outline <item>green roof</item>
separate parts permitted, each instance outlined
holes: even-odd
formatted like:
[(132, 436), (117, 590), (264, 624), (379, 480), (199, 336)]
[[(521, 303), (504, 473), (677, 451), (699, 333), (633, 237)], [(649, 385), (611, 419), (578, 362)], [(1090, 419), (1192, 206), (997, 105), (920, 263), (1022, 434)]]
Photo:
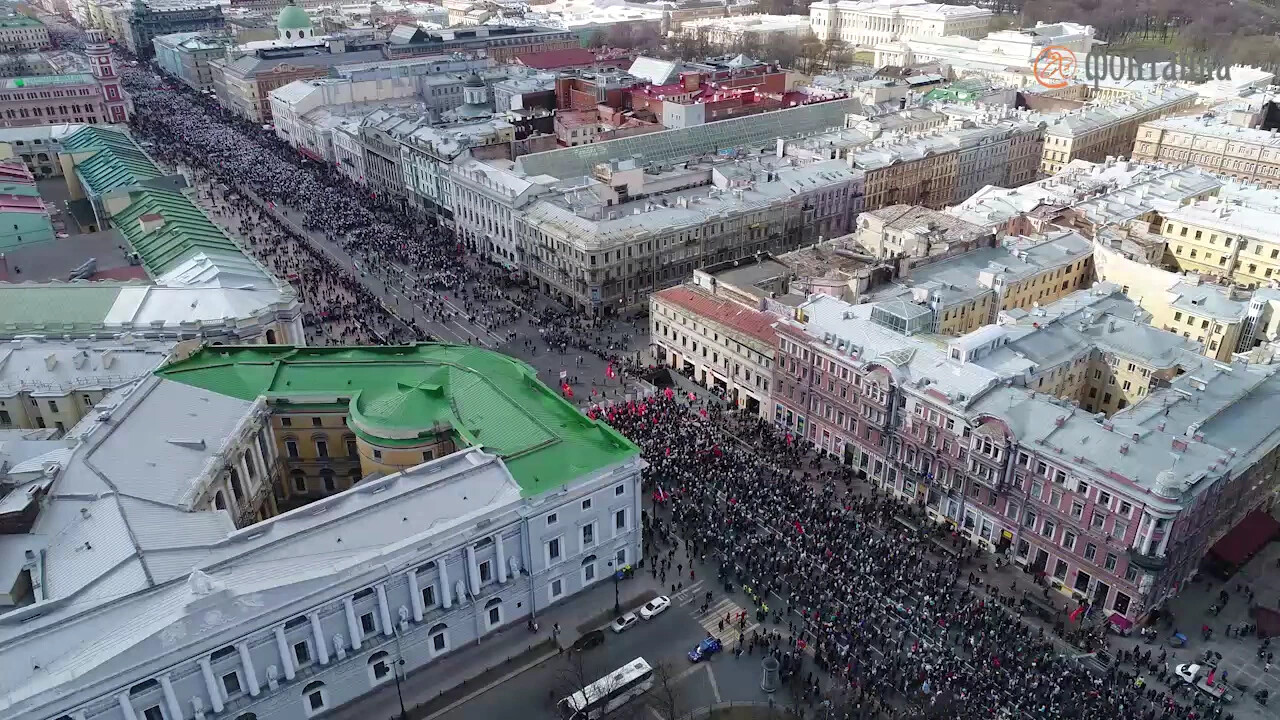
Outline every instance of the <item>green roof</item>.
[(312, 21), (304, 9), (291, 2), (283, 7), (278, 17), (277, 24), (277, 28), (281, 30), (296, 30), (300, 29), (304, 30), (312, 28)]
[(43, 212), (0, 212), (0, 251), (10, 250), (19, 246), (54, 240), (55, 236), (49, 215)]
[(76, 170), (87, 190), (94, 195), (99, 195), (121, 187), (139, 184), (144, 181), (160, 177), (162, 173), (136, 143), (128, 133), (102, 126), (85, 126), (62, 141), (63, 152), (73, 153), (92, 153), (89, 158), (78, 163)]
[[(199, 252), (226, 252), (242, 255), (240, 248), (224, 233), (183, 193), (175, 190), (145, 189), (131, 193), (132, 204), (113, 216), (112, 221), (140, 256), (144, 267), (155, 278)], [(165, 221), (159, 228), (148, 231), (143, 230), (139, 219), (152, 215), (159, 215)]]
[(96, 80), (92, 74), (84, 73), (23, 77), (5, 78), (1, 81), (4, 89), (14, 90), (12, 89), (65, 85), (85, 85), (94, 84)]
[(81, 329), (89, 329), (103, 322), (121, 290), (121, 285), (96, 284), (25, 283), (21, 284), (0, 284), (0, 331), (6, 330), (8, 325), (16, 325), (21, 329), (60, 329), (68, 325)]
[(36, 19), (19, 15), (2, 18), (0, 18), (0, 28), (37, 27), (43, 27), (43, 23)]
[(639, 453), (639, 448), (607, 425), (589, 418), (537, 379), (536, 371), (526, 363), (492, 351), (444, 343), (396, 347), (311, 347), (263, 346), (209, 347), (157, 371), (161, 377), (246, 400), (264, 396), (270, 400), (297, 404), (333, 402), (334, 397), (348, 398), (353, 430), (358, 423), (399, 430), (427, 430), (440, 423), (449, 425), (462, 443), (482, 446), (501, 457), (527, 497), (557, 488), (581, 476), (619, 463)]

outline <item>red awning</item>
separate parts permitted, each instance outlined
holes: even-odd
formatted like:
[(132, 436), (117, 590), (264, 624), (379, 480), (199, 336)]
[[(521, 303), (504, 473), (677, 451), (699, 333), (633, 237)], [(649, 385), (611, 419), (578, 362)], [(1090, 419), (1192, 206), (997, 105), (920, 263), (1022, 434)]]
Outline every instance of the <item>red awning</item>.
[(1210, 553), (1222, 562), (1235, 566), (1241, 565), (1276, 536), (1280, 529), (1280, 522), (1267, 513), (1260, 510), (1253, 510), (1237, 526), (1230, 531), (1211, 548)]
[(1133, 622), (1118, 612), (1114, 612), (1109, 618), (1110, 623), (1121, 630), (1126, 630), (1132, 627)]

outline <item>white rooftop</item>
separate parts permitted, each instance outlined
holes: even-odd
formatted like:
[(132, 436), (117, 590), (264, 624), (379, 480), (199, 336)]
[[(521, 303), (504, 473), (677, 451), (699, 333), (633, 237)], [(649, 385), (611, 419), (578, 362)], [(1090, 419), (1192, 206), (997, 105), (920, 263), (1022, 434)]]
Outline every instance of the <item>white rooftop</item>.
[(28, 393), (35, 396), (63, 396), (75, 391), (108, 390), (136, 380), (154, 370), (167, 359), (175, 343), (170, 341), (77, 340), (73, 341), (47, 340), (42, 337), (31, 336), (0, 343), (0, 396)]

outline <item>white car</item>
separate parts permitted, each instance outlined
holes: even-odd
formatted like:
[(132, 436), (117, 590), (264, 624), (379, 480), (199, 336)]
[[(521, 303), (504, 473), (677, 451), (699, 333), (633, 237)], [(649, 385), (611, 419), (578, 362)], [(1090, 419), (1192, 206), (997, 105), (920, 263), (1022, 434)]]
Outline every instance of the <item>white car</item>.
[(670, 599), (665, 596), (657, 596), (646, 603), (639, 611), (640, 617), (645, 620), (650, 620), (665, 611), (670, 605)]
[(635, 613), (628, 613), (617, 618), (611, 623), (610, 628), (616, 633), (621, 633), (625, 631), (638, 623), (639, 619)]

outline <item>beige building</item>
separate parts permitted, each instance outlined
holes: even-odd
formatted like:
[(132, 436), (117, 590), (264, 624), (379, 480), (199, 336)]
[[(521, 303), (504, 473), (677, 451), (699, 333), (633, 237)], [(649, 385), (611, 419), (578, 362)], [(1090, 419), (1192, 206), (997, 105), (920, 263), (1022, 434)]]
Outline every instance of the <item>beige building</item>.
[(1269, 210), (1210, 199), (1165, 212), (1162, 232), (1166, 241), (1166, 257), (1181, 270), (1196, 272), (1230, 281), (1251, 288), (1273, 286), (1280, 278), (1280, 225), (1277, 214)]
[(894, 205), (874, 210), (865, 211), (858, 216), (856, 242), (873, 257), (879, 259), (897, 257), (920, 258), (938, 254), (946, 254), (956, 247), (975, 249), (980, 238), (988, 238), (987, 246), (991, 244), (992, 233), (949, 214), (915, 205)]
[(1148, 162), (1163, 162), (1193, 165), (1238, 180), (1256, 183), (1269, 188), (1280, 187), (1280, 139), (1274, 130), (1267, 131), (1234, 124), (1229, 119), (1214, 119), (1187, 116), (1164, 118), (1143, 123), (1139, 128), (1132, 150), (1133, 159)]
[(719, 295), (714, 284), (707, 286), (684, 284), (650, 295), (650, 320), (651, 346), (656, 359), (711, 390), (737, 407), (763, 418), (768, 417), (776, 339), (773, 325), (779, 318), (775, 315), (745, 307)]
[(851, 45), (870, 46), (891, 41), (959, 36), (967, 38), (979, 38), (986, 34), (993, 14), (991, 10), (969, 5), (955, 5), (926, 2), (922, 0), (821, 0), (810, 4), (810, 25), (814, 35), (825, 42), (836, 41)]
[(34, 50), (49, 47), (50, 41), (48, 30), (43, 23), (36, 19), (20, 15), (0, 19), (0, 51), (11, 52), (18, 50)]
[(108, 392), (144, 377), (163, 363), (175, 348), (174, 341), (135, 341), (127, 336), (114, 340), (47, 340), (37, 335), (0, 343), (0, 429), (24, 429), (45, 428), (65, 432), (82, 419)]
[(1152, 84), (1139, 91), (1132, 91), (1123, 101), (1087, 106), (1081, 110), (1063, 115), (1046, 127), (1041, 170), (1046, 174), (1056, 174), (1075, 158), (1099, 163), (1110, 157), (1128, 155), (1133, 149), (1139, 126), (1143, 123), (1191, 107), (1197, 99), (1196, 92), (1183, 88)]

